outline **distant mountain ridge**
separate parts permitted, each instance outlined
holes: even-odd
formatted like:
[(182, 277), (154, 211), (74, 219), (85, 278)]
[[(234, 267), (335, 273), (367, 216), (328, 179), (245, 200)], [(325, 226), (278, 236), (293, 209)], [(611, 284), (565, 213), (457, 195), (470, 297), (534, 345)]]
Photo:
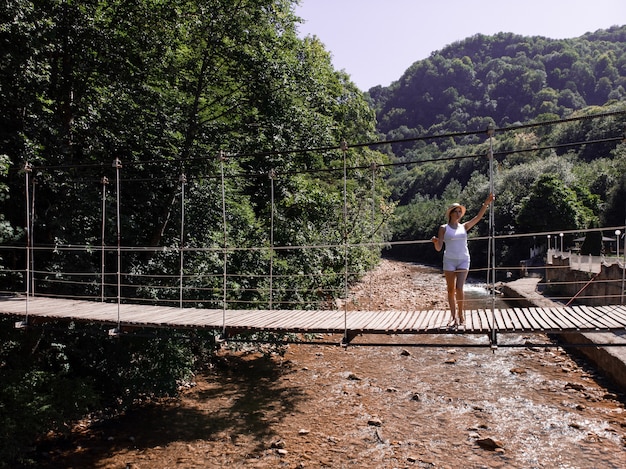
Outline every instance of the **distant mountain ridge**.
[(557, 40), (538, 36), (529, 37), (508, 33), (501, 33), (491, 36), (478, 34), (450, 45), (413, 64), (399, 80), (386, 87), (378, 86), (369, 90), (369, 99), (376, 111), (379, 131), (388, 138), (405, 138), (425, 134), (483, 129), (491, 122), (499, 126), (532, 120), (544, 115), (556, 118), (563, 117), (588, 106), (605, 104), (626, 99), (626, 26), (614, 26), (608, 29), (586, 34), (578, 38)]

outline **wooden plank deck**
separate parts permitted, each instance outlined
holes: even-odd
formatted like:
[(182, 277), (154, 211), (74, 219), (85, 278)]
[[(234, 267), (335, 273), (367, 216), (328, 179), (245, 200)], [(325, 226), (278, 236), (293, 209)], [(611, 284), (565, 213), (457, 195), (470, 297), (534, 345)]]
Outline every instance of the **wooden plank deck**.
[[(232, 310), (185, 308), (132, 304), (119, 304), (119, 317), (117, 303), (105, 303), (93, 301), (42, 297), (32, 297), (27, 301), (22, 297), (0, 299), (0, 314), (16, 316), (16, 320), (25, 320), (28, 307), (28, 320), (66, 320), (86, 322), (94, 322), (123, 327), (164, 327), (194, 329), (201, 328), (231, 331), (261, 331), (307, 333), (343, 333), (347, 330), (353, 333), (380, 334), (438, 334), (451, 332), (446, 326), (450, 317), (449, 311), (441, 310), (415, 311), (358, 311), (328, 310)], [(581, 306), (550, 308), (512, 308), (492, 311), (483, 309), (467, 311), (465, 334), (482, 334), (491, 332), (495, 322), (495, 330), (499, 333), (559, 333), (575, 331), (582, 332), (626, 332), (626, 305), (612, 305), (599, 307)]]

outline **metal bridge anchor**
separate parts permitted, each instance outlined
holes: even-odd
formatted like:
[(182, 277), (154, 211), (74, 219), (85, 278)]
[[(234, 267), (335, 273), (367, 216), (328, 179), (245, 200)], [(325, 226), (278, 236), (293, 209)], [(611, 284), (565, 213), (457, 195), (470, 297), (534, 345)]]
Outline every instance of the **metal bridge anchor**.
[(493, 329), (488, 337), (489, 337), (490, 348), (495, 355), (495, 351), (498, 349), (497, 337), (497, 333), (495, 329), (494, 330)]
[(353, 331), (346, 331), (341, 341), (341, 346), (345, 348), (347, 348), (350, 343), (358, 334), (357, 332)]

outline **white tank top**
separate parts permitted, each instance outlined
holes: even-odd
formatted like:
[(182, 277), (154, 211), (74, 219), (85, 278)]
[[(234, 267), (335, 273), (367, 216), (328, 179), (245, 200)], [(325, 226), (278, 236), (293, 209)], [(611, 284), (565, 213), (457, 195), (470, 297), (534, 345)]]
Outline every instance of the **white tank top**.
[(444, 235), (445, 248), (444, 257), (451, 259), (464, 259), (469, 258), (469, 253), (467, 241), (467, 233), (463, 224), (459, 224), (456, 229), (451, 227), (450, 225), (446, 225), (446, 229)]

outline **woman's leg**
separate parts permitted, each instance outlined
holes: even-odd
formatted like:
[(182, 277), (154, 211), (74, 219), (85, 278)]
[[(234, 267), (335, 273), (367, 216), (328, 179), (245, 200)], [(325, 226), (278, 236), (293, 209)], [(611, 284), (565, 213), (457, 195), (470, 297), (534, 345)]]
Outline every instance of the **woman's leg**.
[(457, 280), (456, 271), (444, 271), (447, 286), (447, 290), (448, 300), (452, 318), (450, 325), (455, 325), (457, 320), (456, 307), (456, 296), (455, 287)]
[(461, 270), (455, 272), (456, 280), (455, 285), (457, 306), (457, 313), (459, 320), (459, 324), (463, 325), (465, 321), (464, 310), (464, 284), (468, 275), (468, 270)]

